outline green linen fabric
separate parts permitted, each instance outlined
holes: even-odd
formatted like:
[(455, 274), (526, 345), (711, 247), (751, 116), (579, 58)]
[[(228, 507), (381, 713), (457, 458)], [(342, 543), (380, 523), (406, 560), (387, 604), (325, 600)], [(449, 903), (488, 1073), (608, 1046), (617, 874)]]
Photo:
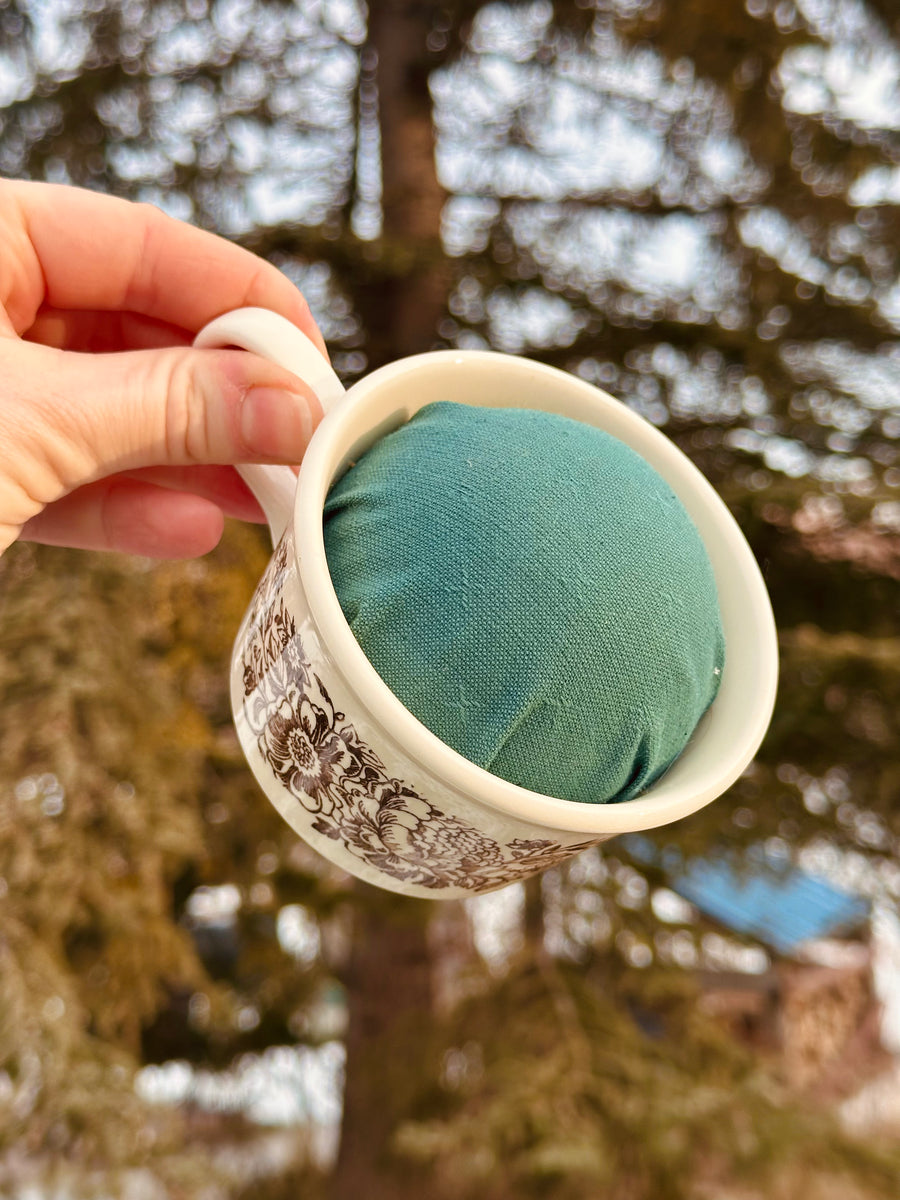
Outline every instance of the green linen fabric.
[(332, 581), (349, 625), (369, 660), (397, 697), (424, 725), (463, 756), (505, 780), (548, 795), (585, 803), (624, 801), (639, 796), (679, 755), (718, 690), (725, 650), (714, 577), (700, 535), (679, 500), (654, 469), (620, 440), (581, 422), (538, 411), (437, 402), (420, 410), (407, 424), (375, 444), (332, 488), (324, 509), (325, 547)]

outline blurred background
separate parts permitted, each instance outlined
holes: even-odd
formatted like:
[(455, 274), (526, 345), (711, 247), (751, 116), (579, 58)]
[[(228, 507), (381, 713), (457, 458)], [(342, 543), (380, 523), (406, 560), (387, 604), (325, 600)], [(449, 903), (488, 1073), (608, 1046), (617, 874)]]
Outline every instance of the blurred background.
[(0, 562), (0, 1193), (16, 1200), (288, 1200), (508, 1200), (894, 1199), (900, 1189), (900, 602), (900, 14), (895, 0), (544, 0), (522, 3), (325, 0), (0, 0), (0, 175), (67, 182), (147, 202), (243, 244), (275, 263), (304, 289), (346, 382), (397, 356), (436, 347), (485, 347), (537, 357), (602, 386), (661, 428), (691, 455), (734, 511), (762, 565), (779, 622), (783, 672), (776, 717), (758, 759), (724, 798), (682, 824), (589, 850), (566, 868), (466, 904), (412, 902), (353, 885), (298, 841), (261, 795), (239, 754), (226, 699), (230, 643), (269, 553), (263, 530), (235, 525), (206, 560), (173, 564), (15, 545)]

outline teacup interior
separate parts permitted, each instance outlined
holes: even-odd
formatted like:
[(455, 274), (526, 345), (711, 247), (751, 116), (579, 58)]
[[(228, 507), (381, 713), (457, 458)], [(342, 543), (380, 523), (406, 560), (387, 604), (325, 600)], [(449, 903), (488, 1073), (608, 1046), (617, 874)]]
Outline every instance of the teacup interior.
[[(493, 407), (538, 408), (593, 425), (625, 442), (655, 468), (678, 496), (701, 535), (715, 574), (726, 644), (726, 662), (718, 694), (678, 761), (641, 798), (627, 802), (632, 829), (684, 815), (718, 794), (734, 780), (755, 752), (770, 718), (777, 673), (777, 656), (770, 604), (754, 557), (730, 513), (704, 477), (671, 441), (625, 405), (575, 377), (528, 360), (490, 353), (445, 351), (410, 358), (373, 373), (354, 387), (326, 418), (315, 435), (302, 469), (295, 513), (299, 558), (310, 603), (320, 624), (340, 639), (343, 653), (354, 642), (330, 583), (323, 545), (321, 514), (327, 493), (334, 482), (377, 441), (402, 425), (423, 407), (441, 399)], [(580, 810), (581, 805), (549, 798), (554, 804)], [(400, 706), (383, 683), (384, 699)], [(366, 676), (368, 688), (376, 691), (379, 682)], [(672, 815), (661, 819), (660, 808), (672, 809)], [(638, 809), (649, 815), (642, 826)], [(454, 753), (434, 738), (437, 748)]]

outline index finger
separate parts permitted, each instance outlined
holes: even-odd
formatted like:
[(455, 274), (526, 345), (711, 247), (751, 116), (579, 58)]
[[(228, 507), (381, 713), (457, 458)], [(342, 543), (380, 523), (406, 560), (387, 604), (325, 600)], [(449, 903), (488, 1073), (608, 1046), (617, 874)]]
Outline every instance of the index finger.
[(300, 291), (274, 265), (221, 237), (178, 220), (153, 207), (70, 186), (16, 181), (6, 184), (18, 206), (35, 258), (24, 265), (26, 285), (37, 293), (32, 313), (43, 303), (57, 309), (133, 312), (177, 326), (193, 334), (215, 317), (236, 307), (257, 306), (276, 311), (298, 326), (326, 353), (323, 340)]

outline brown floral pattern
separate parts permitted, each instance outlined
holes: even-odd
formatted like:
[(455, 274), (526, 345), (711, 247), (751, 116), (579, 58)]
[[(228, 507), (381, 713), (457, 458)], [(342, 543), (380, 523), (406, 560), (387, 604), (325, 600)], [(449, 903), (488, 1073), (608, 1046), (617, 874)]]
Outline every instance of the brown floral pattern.
[(313, 818), (312, 827), (321, 835), (340, 843), (358, 859), (398, 880), (424, 888), (485, 890), (543, 870), (592, 844), (594, 840), (566, 846), (548, 839), (514, 839), (504, 846), (455, 816), (448, 815), (401, 780), (391, 777), (382, 762), (335, 706), (320, 677), (314, 671), (282, 594), (289, 561), (286, 537), (280, 543), (253, 599), (242, 652), (244, 716), (257, 738), (258, 750), (281, 784)]

